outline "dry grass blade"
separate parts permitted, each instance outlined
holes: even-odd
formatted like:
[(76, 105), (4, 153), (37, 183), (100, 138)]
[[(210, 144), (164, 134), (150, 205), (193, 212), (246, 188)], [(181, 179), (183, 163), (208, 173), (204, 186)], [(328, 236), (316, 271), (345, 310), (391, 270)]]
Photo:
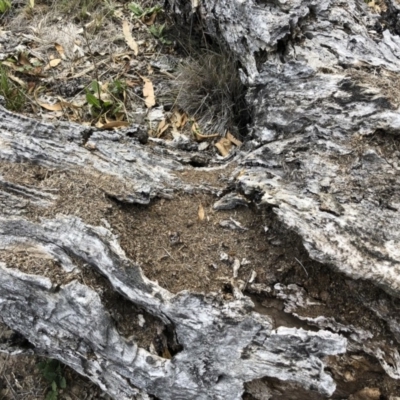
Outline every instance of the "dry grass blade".
[(213, 134), (217, 133), (223, 135), (226, 130), (237, 125), (236, 117), (241, 117), (240, 112), (245, 110), (244, 101), (244, 87), (240, 79), (238, 72), (238, 65), (233, 58), (224, 52), (218, 53), (208, 51), (204, 54), (201, 54), (197, 57), (185, 62), (180, 66), (178, 75), (173, 84), (172, 96), (176, 105), (196, 120), (205, 134)]

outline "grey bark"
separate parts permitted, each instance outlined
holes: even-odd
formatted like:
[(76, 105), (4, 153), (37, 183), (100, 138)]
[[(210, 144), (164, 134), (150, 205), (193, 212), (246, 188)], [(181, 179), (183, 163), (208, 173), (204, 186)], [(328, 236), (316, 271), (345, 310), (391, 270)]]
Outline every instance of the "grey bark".
[[(170, 0), (172, 11), (182, 23), (198, 13), (208, 33), (224, 43), (242, 61), (242, 76), (249, 88), (247, 99), (252, 109), (251, 135), (240, 155), (241, 173), (236, 180), (236, 190), (249, 199), (232, 196), (244, 203), (258, 195), (262, 204), (270, 205), (286, 228), (298, 234), (312, 258), (352, 278), (368, 280), (395, 297), (399, 297), (400, 236), (398, 166), (400, 154), (373, 139), (382, 133), (396, 141), (400, 120), (396, 96), (387, 84), (396, 80), (400, 67), (400, 40), (384, 25), (382, 33), (376, 32), (377, 17), (362, 0), (300, 1), (202, 0), (199, 4)], [(58, 359), (88, 377), (116, 399), (129, 399), (149, 393), (161, 399), (241, 399), (245, 382), (264, 377), (288, 381), (329, 397), (335, 390), (335, 381), (325, 370), (326, 356), (355, 350), (377, 357), (388, 375), (400, 379), (398, 343), (382, 343), (369, 332), (342, 325), (327, 317), (303, 318), (318, 331), (281, 327), (274, 331), (271, 319), (254, 311), (252, 301), (237, 289), (235, 301), (227, 302), (215, 294), (202, 295), (186, 292), (173, 295), (144, 276), (139, 267), (126, 257), (115, 236), (107, 228), (91, 226), (69, 215), (33, 223), (24, 216), (23, 202), (32, 202), (42, 207), (48, 207), (57, 194), (8, 182), (5, 176), (0, 178), (0, 249), (20, 245), (32, 247), (55, 260), (67, 271), (74, 272), (84, 262), (105, 276), (114, 290), (172, 327), (182, 348), (171, 360), (156, 356), (119, 334), (96, 292), (76, 280), (59, 288), (47, 278), (27, 274), (0, 263), (0, 316), (7, 325), (27, 338), (39, 353)], [(172, 197), (177, 190), (206, 189), (183, 183), (175, 174), (191, 156), (181, 150), (143, 146), (124, 132), (109, 134), (69, 124), (50, 125), (12, 114), (0, 109), (0, 161), (12, 163), (26, 162), (56, 169), (81, 168), (87, 175), (107, 177), (115, 182), (107, 194), (123, 202), (146, 204), (156, 197)], [(301, 288), (278, 285), (274, 288), (291, 314), (308, 305)], [(398, 341), (400, 326), (390, 303), (371, 301), (368, 305), (390, 328)], [(398, 7), (394, 1), (389, 8), (394, 13)], [(228, 201), (222, 201), (215, 207), (227, 207)], [(133, 137), (141, 127), (132, 127)]]

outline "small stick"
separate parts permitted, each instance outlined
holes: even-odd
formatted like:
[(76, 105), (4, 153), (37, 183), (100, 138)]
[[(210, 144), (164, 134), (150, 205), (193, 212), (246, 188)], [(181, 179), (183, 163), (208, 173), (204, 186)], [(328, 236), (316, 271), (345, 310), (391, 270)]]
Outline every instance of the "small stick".
[(176, 262), (176, 258), (175, 260), (174, 257), (163, 247), (161, 248), (165, 250), (164, 251), (168, 254), (168, 256)]
[(10, 383), (5, 374), (5, 372), (2, 376), (5, 380), (8, 385), (9, 388), (14, 398), (14, 399), (18, 400), (19, 397), (12, 387)]
[(295, 257), (295, 259), (300, 265), (304, 270), (307, 276), (309, 276), (309, 275), (306, 269), (302, 263)]

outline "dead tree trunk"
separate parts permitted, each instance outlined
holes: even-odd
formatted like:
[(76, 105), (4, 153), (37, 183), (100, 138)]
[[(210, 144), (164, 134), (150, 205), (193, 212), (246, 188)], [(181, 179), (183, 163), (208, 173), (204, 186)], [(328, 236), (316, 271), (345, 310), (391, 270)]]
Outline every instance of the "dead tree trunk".
[[(220, 293), (197, 294), (188, 290), (174, 294), (144, 276), (139, 265), (127, 256), (107, 220), (108, 207), (99, 208), (91, 194), (100, 192), (111, 204), (148, 204), (157, 198), (170, 199), (182, 192), (212, 191), (206, 180), (189, 182), (181, 173), (194, 170), (186, 165), (193, 153), (137, 143), (140, 126), (111, 134), (70, 124), (48, 125), (0, 109), (0, 316), (5, 324), (25, 337), (39, 354), (58, 359), (89, 378), (116, 399), (146, 398), (147, 393), (161, 399), (241, 399), (246, 387), (255, 399), (288, 398), (290, 391), (304, 389), (310, 398), (349, 396), (369, 385), (361, 380), (355, 386), (348, 385), (350, 367), (362, 374), (350, 359), (355, 355), (367, 363), (380, 363), (376, 370), (395, 396), (400, 375), (400, 327), (395, 305), (400, 292), (400, 204), (398, 130), (400, 126), (399, 101), (400, 42), (396, 23), (400, 9), (395, 0), (386, 0), (380, 14), (361, 0), (299, 0), (279, 1), (207, 0), (187, 2), (170, 0), (170, 8), (179, 22), (185, 23), (195, 16), (208, 34), (225, 45), (241, 62), (243, 79), (248, 87), (247, 101), (253, 112), (249, 135), (236, 160), (238, 165), (226, 190), (235, 191), (257, 206), (273, 209), (283, 236), (297, 234), (312, 260), (318, 261), (316, 275), (330, 269), (354, 294), (354, 302), (332, 312), (321, 290), (278, 282), (230, 282), (233, 298), (229, 301)], [(114, 317), (94, 288), (82, 279), (82, 271), (94, 270), (106, 279), (109, 291), (118, 293), (168, 331), (167, 344), (169, 355), (152, 352), (117, 330)], [(272, 315), (259, 313), (247, 293), (283, 300), (286, 312), (304, 323), (305, 329), (277, 324)], [(48, 175), (59, 174), (64, 189), (75, 179), (86, 179), (98, 192), (81, 193), (84, 200), (78, 206), (77, 199), (48, 185)], [(363, 321), (363, 315), (357, 315), (354, 324), (339, 322), (338, 315), (355, 313), (354, 309), (369, 313), (371, 320)], [(89, 224), (91, 213), (101, 214), (105, 226)], [(34, 184), (26, 178), (29, 170), (44, 177)], [(13, 343), (1, 343), (1, 351), (18, 352)], [(81, 218), (83, 208), (88, 218)]]

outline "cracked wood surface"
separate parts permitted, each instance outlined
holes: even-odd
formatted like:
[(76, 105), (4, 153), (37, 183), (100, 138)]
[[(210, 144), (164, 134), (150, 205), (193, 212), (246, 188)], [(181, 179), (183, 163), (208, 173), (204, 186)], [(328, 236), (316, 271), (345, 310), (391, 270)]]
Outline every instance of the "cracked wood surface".
[[(331, 1), (296, 0), (265, 2), (230, 0), (202, 0), (195, 10), (189, 2), (169, 1), (177, 19), (183, 21), (190, 19), (193, 11), (198, 13), (208, 32), (224, 42), (242, 63), (242, 75), (249, 88), (247, 100), (252, 109), (251, 133), (241, 152), (239, 174), (233, 174), (237, 190), (259, 204), (271, 206), (286, 229), (298, 233), (311, 258), (352, 278), (368, 280), (395, 297), (399, 297), (399, 168), (398, 131), (399, 125), (398, 82), (400, 47), (398, 36), (388, 23), (379, 33), (380, 18), (361, 0)], [(400, 331), (392, 303), (385, 300), (369, 301), (368, 306), (389, 328), (398, 342), (387, 343), (371, 333), (337, 323), (328, 317), (314, 318), (301, 316), (298, 309), (310, 306), (300, 287), (274, 287), (288, 310), (319, 330), (315, 331), (282, 326), (275, 330), (270, 317), (256, 312), (250, 299), (236, 290), (234, 300), (227, 301), (217, 294), (197, 294), (186, 291), (175, 295), (145, 278), (138, 265), (126, 257), (115, 236), (107, 228), (92, 226), (71, 215), (31, 222), (25, 215), (21, 201), (47, 208), (58, 194), (9, 181), (5, 175), (0, 177), (0, 249), (7, 250), (19, 245), (45, 255), (71, 273), (85, 264), (104, 275), (114, 290), (173, 328), (181, 348), (170, 359), (155, 355), (119, 333), (96, 292), (76, 279), (59, 287), (48, 278), (25, 273), (2, 262), (0, 273), (0, 315), (6, 324), (26, 337), (40, 353), (60, 360), (95, 382), (104, 390), (118, 399), (152, 394), (162, 399), (241, 399), (245, 383), (265, 377), (296, 383), (306, 389), (327, 397), (335, 392), (335, 381), (325, 370), (327, 356), (353, 351), (363, 352), (378, 358), (387, 375), (399, 379), (398, 335)], [(10, 163), (30, 163), (50, 169), (77, 169), (98, 180), (106, 195), (121, 202), (147, 204), (155, 197), (172, 197), (179, 190), (201, 190), (201, 185), (189, 185), (178, 178), (176, 172), (185, 169), (181, 162), (185, 154), (155, 146), (144, 146), (122, 132), (110, 134), (69, 124), (50, 125), (12, 114), (0, 109), (0, 161)], [(391, 16), (398, 12), (397, 3), (388, 1)]]

